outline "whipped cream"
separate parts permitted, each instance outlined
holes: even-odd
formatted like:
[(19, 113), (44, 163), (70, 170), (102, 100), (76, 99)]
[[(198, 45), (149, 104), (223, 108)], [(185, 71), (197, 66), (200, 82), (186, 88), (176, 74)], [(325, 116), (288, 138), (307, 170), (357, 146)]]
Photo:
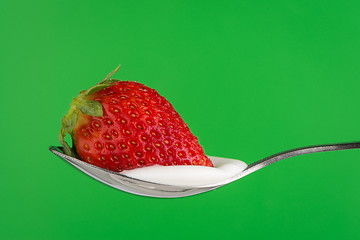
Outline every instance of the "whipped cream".
[(157, 165), (130, 170), (126, 170), (121, 173), (130, 177), (152, 182), (169, 185), (186, 186), (194, 187), (204, 185), (209, 185), (219, 183), (231, 178), (240, 173), (247, 167), (247, 164), (239, 160), (208, 156), (214, 165), (214, 167), (188, 165), (166, 166)]

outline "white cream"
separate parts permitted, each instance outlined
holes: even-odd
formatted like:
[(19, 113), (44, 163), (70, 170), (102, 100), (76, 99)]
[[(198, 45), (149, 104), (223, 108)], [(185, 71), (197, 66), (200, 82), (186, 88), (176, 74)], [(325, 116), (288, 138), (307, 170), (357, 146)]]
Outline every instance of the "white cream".
[(238, 160), (216, 157), (209, 157), (215, 167), (195, 166), (184, 165), (174, 166), (162, 166), (158, 165), (123, 171), (121, 173), (130, 177), (152, 182), (163, 184), (182, 186), (190, 186), (192, 187), (204, 185), (216, 184), (231, 178), (240, 173), (247, 167), (247, 164)]

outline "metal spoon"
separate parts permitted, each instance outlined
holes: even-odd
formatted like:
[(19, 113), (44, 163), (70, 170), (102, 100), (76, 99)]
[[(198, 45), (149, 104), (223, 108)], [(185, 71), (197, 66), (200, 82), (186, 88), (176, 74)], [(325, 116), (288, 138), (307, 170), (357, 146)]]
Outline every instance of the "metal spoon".
[(61, 147), (50, 146), (49, 150), (56, 155), (65, 160), (86, 174), (101, 182), (118, 189), (133, 194), (151, 197), (166, 198), (172, 198), (189, 196), (198, 194), (215, 189), (230, 183), (271, 164), (287, 158), (310, 153), (332, 151), (360, 148), (360, 142), (356, 142), (352, 143), (347, 143), (311, 146), (293, 149), (275, 154), (250, 164), (247, 168), (237, 175), (224, 181), (214, 184), (194, 187), (184, 186), (177, 186), (154, 183), (130, 177), (117, 172), (113, 172), (87, 163), (78, 159), (63, 154)]

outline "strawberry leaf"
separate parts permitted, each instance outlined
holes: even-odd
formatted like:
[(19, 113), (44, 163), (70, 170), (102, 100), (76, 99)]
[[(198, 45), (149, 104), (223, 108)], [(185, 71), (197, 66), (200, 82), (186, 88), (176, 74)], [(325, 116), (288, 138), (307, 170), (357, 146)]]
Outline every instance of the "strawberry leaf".
[(107, 83), (105, 84), (98, 84), (92, 87), (83, 93), (81, 93), (85, 95), (83, 96), (87, 96), (92, 94), (96, 92), (109, 86), (111, 85)]
[(75, 102), (76, 105), (83, 114), (100, 117), (104, 116), (103, 115), (103, 109), (101, 103), (97, 101), (93, 100), (90, 100), (80, 99)]
[(108, 80), (103, 80), (102, 83), (105, 84), (111, 85), (112, 83), (120, 81), (121, 80), (113, 79), (106, 79)]
[(76, 124), (78, 117), (77, 110), (74, 105), (72, 105), (69, 111), (68, 115), (65, 116), (62, 120), (62, 125), (59, 136), (59, 140), (61, 144), (63, 147), (64, 153), (70, 156), (76, 157), (76, 152), (74, 149), (74, 148), (75, 147), (71, 148), (70, 147), (65, 140), (66, 134), (69, 134), (73, 139), (73, 134), (74, 128)]

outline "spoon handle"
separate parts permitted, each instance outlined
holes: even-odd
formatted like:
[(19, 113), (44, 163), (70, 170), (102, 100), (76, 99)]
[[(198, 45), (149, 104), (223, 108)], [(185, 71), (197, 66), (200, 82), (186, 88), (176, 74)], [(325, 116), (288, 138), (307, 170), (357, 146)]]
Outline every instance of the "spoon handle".
[(320, 152), (334, 151), (360, 148), (360, 142), (353, 142), (351, 143), (343, 143), (323, 145), (317, 145), (299, 148), (297, 148), (278, 153), (265, 158), (255, 162), (251, 164), (242, 172), (241, 177), (245, 176), (260, 169), (278, 161), (288, 158), (305, 154)]

